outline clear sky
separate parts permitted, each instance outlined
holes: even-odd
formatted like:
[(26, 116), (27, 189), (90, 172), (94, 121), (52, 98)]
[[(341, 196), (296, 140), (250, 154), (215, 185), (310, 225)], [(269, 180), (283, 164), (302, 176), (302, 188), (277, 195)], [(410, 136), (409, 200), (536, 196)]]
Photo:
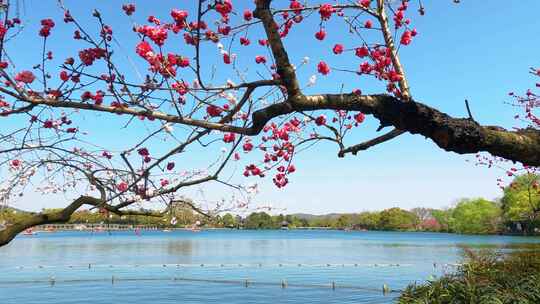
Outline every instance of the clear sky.
[[(538, 38), (540, 2), (536, 0), (504, 1), (496, 0), (464, 0), (457, 6), (450, 0), (424, 0), (427, 12), (424, 17), (413, 19), (419, 35), (411, 46), (403, 49), (400, 53), (414, 98), (454, 116), (466, 116), (464, 99), (469, 99), (475, 119), (481, 123), (513, 127), (515, 110), (507, 104), (509, 91), (521, 92), (534, 85), (534, 79), (528, 73), (528, 68), (540, 65), (538, 54), (540, 43)], [(503, 171), (474, 166), (474, 155), (463, 156), (442, 151), (430, 141), (422, 137), (407, 134), (354, 156), (339, 159), (335, 145), (321, 145), (304, 153), (296, 162), (297, 172), (291, 176), (291, 183), (283, 190), (275, 189), (270, 178), (258, 180), (262, 191), (255, 199), (261, 204), (267, 204), (288, 212), (326, 213), (331, 212), (353, 212), (394, 207), (410, 208), (418, 206), (435, 207), (449, 206), (461, 197), (484, 197), (492, 199), (501, 195), (495, 179), (504, 175)], [(341, 41), (333, 33), (337, 24), (330, 23), (328, 27), (329, 37), (322, 43), (314, 41), (311, 30), (301, 31), (285, 42), (294, 61), (299, 62), (302, 57), (308, 56), (316, 62), (319, 57), (326, 58), (333, 44)], [(110, 23), (116, 32), (130, 32), (126, 17), (119, 14), (123, 1), (73, 1), (64, 1), (75, 16), (90, 13), (93, 7), (99, 7), (106, 21)], [(45, 17), (51, 17), (59, 23), (58, 31), (62, 32), (61, 12), (53, 0), (27, 1), (21, 9), (23, 20), (34, 23)], [(35, 35), (36, 26), (28, 26), (19, 41), (10, 46), (12, 51), (16, 49), (17, 62), (33, 63), (39, 56), (38, 40), (23, 39)], [(171, 8), (191, 5), (192, 1), (141, 1), (136, 1), (139, 17), (151, 14), (166, 17)], [(321, 80), (315, 90), (320, 92), (336, 90), (342, 82), (350, 88), (361, 87), (365, 93), (377, 92), (366, 82), (351, 83), (350, 76), (336, 73)], [(35, 210), (44, 207), (61, 206), (66, 202), (53, 196), (40, 199), (32, 195), (16, 203), (18, 207)], [(305, 81), (317, 70), (314, 63), (298, 76)], [(135, 43), (133, 35), (124, 41), (126, 49), (132, 49)], [(337, 56), (328, 62), (333, 66), (347, 66), (347, 62), (340, 62)], [(237, 5), (252, 5), (252, 1), (234, 0)], [(66, 48), (57, 51), (60, 57), (73, 50)], [(362, 130), (357, 129), (359, 139), (365, 137)], [(201, 153), (194, 162), (206, 159)], [(376, 127), (374, 120), (368, 127), (372, 130)], [(106, 130), (98, 128), (98, 133), (106, 134)], [(210, 191), (220, 191), (209, 186)], [(211, 193), (217, 197), (223, 193)]]

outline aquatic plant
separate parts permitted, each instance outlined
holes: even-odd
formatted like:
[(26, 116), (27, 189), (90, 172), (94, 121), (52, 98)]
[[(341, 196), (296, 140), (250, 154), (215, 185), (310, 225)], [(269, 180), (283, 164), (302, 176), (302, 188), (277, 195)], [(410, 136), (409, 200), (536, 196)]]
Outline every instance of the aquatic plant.
[(473, 303), (522, 304), (540, 303), (540, 252), (536, 250), (522, 250), (503, 253), (492, 250), (485, 250), (477, 251), (466, 249), (464, 253), (464, 262), (455, 273), (448, 274), (438, 279), (422, 284), (412, 284), (407, 287), (397, 301), (398, 304), (469, 304)]

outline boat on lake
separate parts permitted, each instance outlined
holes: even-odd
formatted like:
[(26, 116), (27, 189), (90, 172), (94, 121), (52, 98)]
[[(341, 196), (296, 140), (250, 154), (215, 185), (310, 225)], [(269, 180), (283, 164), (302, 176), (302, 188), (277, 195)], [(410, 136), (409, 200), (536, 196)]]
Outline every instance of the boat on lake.
[(38, 233), (34, 232), (32, 228), (30, 228), (26, 229), (23, 233), (23, 235), (25, 235), (29, 236), (37, 234)]

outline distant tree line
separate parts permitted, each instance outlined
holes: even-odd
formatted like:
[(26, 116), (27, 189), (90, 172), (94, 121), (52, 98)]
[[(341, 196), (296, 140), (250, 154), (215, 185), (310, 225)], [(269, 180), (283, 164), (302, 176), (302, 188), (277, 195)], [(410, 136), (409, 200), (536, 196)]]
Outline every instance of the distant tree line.
[(285, 227), (290, 228), (320, 228), (354, 230), (406, 231), (423, 231), (486, 234), (498, 233), (503, 226), (501, 220), (500, 209), (497, 203), (488, 201), (484, 199), (463, 199), (454, 208), (444, 209), (415, 208), (410, 211), (395, 207), (379, 211), (344, 214), (336, 214), (316, 216), (300, 215), (273, 215), (263, 212), (252, 213), (244, 219), (240, 219), (227, 214), (223, 217), (232, 220), (224, 222), (226, 227), (241, 227), (245, 229), (277, 229)]
[[(511, 184), (504, 188), (502, 198), (493, 202), (482, 198), (462, 199), (453, 207), (444, 209), (418, 208), (407, 210), (396, 207), (378, 211), (344, 214), (314, 215), (271, 215), (265, 212), (254, 212), (245, 217), (229, 213), (210, 217), (196, 213), (188, 206), (179, 205), (174, 207), (164, 217), (132, 216), (119, 216), (96, 210), (81, 210), (74, 213), (69, 223), (86, 224), (108, 224), (146, 225), (167, 228), (177, 228), (191, 226), (197, 223), (201, 226), (219, 228), (261, 229), (300, 228), (320, 228), (358, 230), (404, 231), (423, 231), (471, 234), (488, 234), (509, 233), (529, 235), (535, 234), (540, 226), (540, 176), (533, 174), (524, 174), (516, 177)], [(29, 213), (9, 208), (2, 208), (0, 212), (0, 225), (18, 222)]]
[(344, 214), (334, 214), (318, 216), (310, 215), (270, 215), (264, 212), (253, 213), (243, 219), (226, 214), (222, 225), (226, 227), (242, 227), (246, 229), (275, 229), (283, 227), (293, 228), (304, 227), (316, 227), (338, 229), (372, 230), (393, 231), (420, 231), (443, 232), (467, 234), (518, 234), (531, 235), (536, 233), (540, 227), (540, 176), (533, 174), (524, 174), (514, 178), (513, 182), (503, 189), (503, 195), (501, 199), (493, 201), (482, 198), (462, 199), (453, 207), (444, 209), (422, 208), (417, 208), (406, 210), (397, 207), (379, 211)]

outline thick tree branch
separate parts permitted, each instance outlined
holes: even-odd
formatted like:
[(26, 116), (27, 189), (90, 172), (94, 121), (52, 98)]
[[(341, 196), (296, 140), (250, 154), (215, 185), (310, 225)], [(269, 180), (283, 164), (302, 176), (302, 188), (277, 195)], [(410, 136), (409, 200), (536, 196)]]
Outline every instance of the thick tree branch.
[(83, 205), (86, 204), (97, 206), (103, 202), (99, 199), (86, 196), (82, 196), (60, 211), (55, 212), (34, 214), (23, 220), (12, 224), (0, 231), (0, 247), (1, 247), (9, 243), (16, 235), (29, 228), (40, 225), (46, 224), (67, 222), (75, 211)]
[[(88, 196), (81, 196), (75, 200), (69, 205), (60, 211), (50, 212), (44, 212), (32, 214), (23, 220), (9, 225), (4, 229), (0, 231), (0, 247), (1, 247), (7, 244), (20, 233), (29, 228), (45, 224), (60, 223), (64, 223), (69, 221), (71, 217), (81, 206), (86, 205), (102, 208), (110, 212), (120, 216), (152, 216), (161, 217), (167, 212), (165, 211), (158, 213), (151, 211), (121, 210), (121, 207), (107, 204), (101, 199)], [(198, 212), (195, 208), (194, 210)]]
[(404, 102), (398, 98), (387, 95), (368, 95), (358, 96), (354, 94), (325, 94), (327, 95), (296, 96), (294, 102), (287, 101), (271, 105), (253, 113), (251, 127), (234, 126), (225, 124), (221, 121), (217, 123), (176, 116), (154, 111), (140, 111), (128, 108), (118, 108), (66, 101), (59, 101), (39, 98), (27, 100), (33, 103), (62, 108), (76, 108), (89, 110), (151, 117), (164, 121), (200, 127), (210, 130), (217, 130), (252, 136), (260, 133), (267, 122), (276, 117), (297, 112), (328, 109), (335, 110), (360, 111), (367, 114), (372, 114), (384, 125), (391, 125), (400, 130), (416, 134), (421, 134), (433, 140), (437, 145), (445, 150), (460, 153), (476, 153), (482, 151), (489, 152), (494, 155), (531, 166), (540, 166), (540, 131), (533, 129), (528, 129), (517, 131), (508, 131), (499, 127), (481, 126), (469, 119), (463, 119), (453, 118), (429, 106), (414, 101)]
[(259, 133), (264, 125), (273, 117), (299, 111), (324, 110), (336, 110), (359, 111), (368, 114), (372, 114), (384, 125), (392, 125), (398, 129), (415, 134), (420, 134), (431, 139), (440, 147), (445, 150), (461, 154), (482, 152), (488, 152), (495, 156), (522, 163), (529, 166), (540, 166), (540, 131), (531, 128), (515, 131), (510, 131), (494, 126), (482, 126), (467, 118), (454, 118), (422, 103), (412, 101), (404, 102), (390, 95), (370, 95), (358, 96), (354, 94), (328, 94), (306, 96), (292, 106), (289, 102), (272, 105), (253, 114), (253, 127), (248, 130), (247, 135), (254, 135)]
[(398, 83), (404, 102), (405, 101), (409, 100), (411, 97), (409, 85), (406, 77), (404, 69), (400, 61), (395, 45), (385, 9), (385, 5), (384, 0), (377, 0), (377, 7), (378, 19), (381, 26), (382, 33), (385, 41), (386, 46), (391, 52), (390, 56), (394, 67), (396, 71), (401, 77)]
[(68, 108), (77, 108), (98, 111), (146, 116), (169, 122), (196, 126), (211, 130), (218, 130), (252, 136), (260, 133), (267, 122), (276, 117), (297, 112), (316, 110), (337, 110), (358, 111), (375, 116), (384, 125), (391, 125), (400, 130), (416, 134), (421, 134), (433, 140), (437, 145), (445, 150), (460, 153), (476, 153), (482, 151), (489, 152), (494, 155), (531, 166), (540, 166), (540, 131), (533, 129), (528, 129), (517, 131), (508, 131), (499, 127), (481, 126), (469, 119), (453, 118), (435, 109), (423, 104), (412, 100), (405, 102), (397, 98), (387, 95), (368, 95), (358, 96), (354, 94), (327, 94), (325, 95), (297, 96), (294, 103), (288, 101), (271, 105), (252, 114), (252, 127), (244, 127), (184, 118), (158, 112), (139, 111), (127, 108), (115, 108), (82, 103), (41, 99), (31, 102), (55, 107)]
[[(399, 59), (390, 27), (384, 5), (384, 0), (377, 0), (377, 12), (376, 16), (381, 26), (381, 29), (386, 46), (391, 51), (390, 56), (394, 67), (396, 71), (401, 77), (398, 83), (403, 101), (409, 101), (411, 97), (410, 90), (404, 69)], [(364, 142), (340, 151), (338, 155), (339, 157), (343, 157), (347, 153), (352, 153), (356, 155), (358, 151), (366, 150), (374, 146), (396, 138), (406, 132), (398, 129), (394, 129), (382, 135)]]
[(254, 12), (254, 16), (262, 21), (273, 56), (276, 62), (277, 72), (279, 75), (283, 84), (287, 90), (289, 100), (294, 102), (293, 98), (302, 94), (300, 88), (295, 72), (294, 68), (290, 62), (287, 52), (283, 44), (283, 42), (278, 31), (279, 28), (273, 17), (270, 7), (271, 0), (257, 0), (256, 3), (257, 6)]
[(413, 134), (420, 134), (431, 139), (440, 147), (445, 150), (461, 154), (482, 152), (488, 152), (493, 155), (532, 166), (540, 166), (540, 131), (531, 128), (515, 131), (510, 131), (494, 126), (482, 126), (475, 122), (465, 118), (454, 118), (424, 104), (410, 100), (409, 102), (400, 102), (397, 98), (386, 95), (356, 96), (351, 94), (348, 95), (330, 95), (308, 96), (302, 106), (303, 110), (320, 109), (334, 109), (358, 111), (374, 115), (382, 124), (390, 125)]

